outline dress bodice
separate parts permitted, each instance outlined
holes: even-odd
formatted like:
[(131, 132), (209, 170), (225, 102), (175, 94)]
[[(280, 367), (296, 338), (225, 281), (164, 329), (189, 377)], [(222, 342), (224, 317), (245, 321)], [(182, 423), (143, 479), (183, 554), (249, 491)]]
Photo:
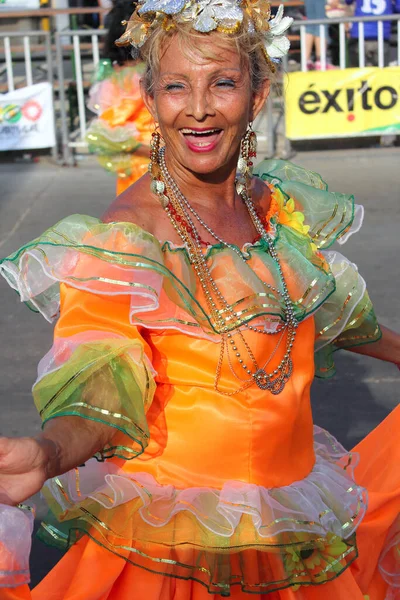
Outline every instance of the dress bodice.
[[(155, 455), (151, 462), (154, 478), (165, 483), (173, 483), (179, 487), (208, 485), (219, 488), (227, 481), (234, 480), (269, 487), (287, 485), (306, 476), (314, 465), (313, 433), (309, 394), (313, 376), (314, 324), (310, 318), (301, 325), (293, 352), (293, 375), (281, 393), (275, 396), (253, 385), (246, 390), (232, 396), (221, 395), (214, 388), (216, 367), (219, 357), (219, 344), (175, 333), (156, 335), (152, 332), (144, 336), (152, 347), (153, 364), (157, 372), (157, 389), (152, 407), (147, 415), (150, 432), (150, 442), (145, 452), (131, 468), (139, 470), (143, 468), (142, 462)], [(253, 333), (248, 341), (260, 364), (267, 361), (275, 348), (276, 338)], [(225, 364), (220, 386), (227, 392), (236, 390), (240, 383)], [(282, 357), (283, 349), (274, 355), (272, 368)]]

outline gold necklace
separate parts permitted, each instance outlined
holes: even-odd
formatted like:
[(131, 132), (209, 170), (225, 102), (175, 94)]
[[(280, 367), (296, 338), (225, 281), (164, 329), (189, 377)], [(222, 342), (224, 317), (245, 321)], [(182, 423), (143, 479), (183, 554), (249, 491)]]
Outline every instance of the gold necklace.
[[(279, 258), (276, 252), (272, 241), (257, 213), (250, 197), (244, 189), (240, 195), (248, 211), (256, 230), (267, 243), (271, 256), (276, 262), (281, 281), (282, 293), (276, 288), (271, 288), (282, 295), (285, 307), (285, 316), (283, 326), (277, 331), (264, 333), (272, 335), (282, 332), (278, 343), (271, 355), (261, 368), (258, 363), (240, 328), (247, 325), (234, 310), (221, 293), (213, 278), (202, 250), (200, 236), (191, 217), (192, 213), (213, 237), (237, 253), (237, 248), (221, 240), (212, 230), (196, 213), (178, 187), (168, 170), (165, 160), (165, 148), (160, 148), (158, 160), (157, 178), (153, 174), (152, 189), (160, 198), (162, 204), (172, 224), (188, 250), (189, 259), (201, 284), (210, 314), (213, 327), (221, 336), (221, 347), (214, 387), (219, 393), (230, 396), (245, 390), (255, 382), (259, 388), (278, 394), (283, 390), (292, 373), (291, 351), (295, 340), (298, 323), (294, 315), (293, 307), (282, 271)], [(227, 354), (230, 369), (235, 377), (244, 383), (233, 392), (222, 391), (219, 387), (225, 353)], [(277, 351), (286, 329), (287, 330), (286, 351), (277, 368), (270, 372), (265, 371), (267, 366)], [(233, 366), (230, 353), (234, 354), (235, 358), (248, 377), (244, 381), (237, 374)], [(246, 351), (248, 358), (246, 363), (242, 356), (243, 351), (239, 345)], [(256, 327), (249, 327), (254, 331), (261, 333)], [(247, 365), (248, 360), (252, 363), (252, 368)], [(246, 261), (240, 251), (241, 258)]]

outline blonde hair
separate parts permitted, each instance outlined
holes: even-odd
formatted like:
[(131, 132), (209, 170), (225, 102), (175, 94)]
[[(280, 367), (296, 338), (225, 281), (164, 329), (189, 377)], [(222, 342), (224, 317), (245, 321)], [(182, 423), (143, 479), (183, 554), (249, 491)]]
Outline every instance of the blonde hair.
[[(266, 58), (262, 38), (256, 33), (250, 33), (246, 32), (246, 16), (239, 31), (235, 33), (212, 32), (208, 33), (200, 33), (192, 29), (191, 24), (175, 23), (173, 28), (167, 29), (159, 27), (153, 32), (145, 43), (140, 49), (140, 56), (147, 66), (143, 81), (144, 87), (151, 94), (160, 68), (160, 59), (168, 44), (174, 37), (178, 36), (184, 54), (189, 57), (196, 51), (200, 53), (204, 59), (217, 62), (221, 60), (217, 50), (227, 48), (235, 48), (240, 56), (242, 67), (248, 69), (253, 91), (258, 91), (266, 79), (271, 79), (273, 68)], [(218, 42), (211, 44), (204, 44), (205, 36), (212, 36)]]

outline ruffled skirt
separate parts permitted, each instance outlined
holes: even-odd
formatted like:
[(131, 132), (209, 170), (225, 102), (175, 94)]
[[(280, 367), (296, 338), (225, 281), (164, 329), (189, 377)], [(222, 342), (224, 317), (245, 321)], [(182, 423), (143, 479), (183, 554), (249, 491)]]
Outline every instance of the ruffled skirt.
[[(246, 576), (246, 587), (239, 580), (221, 592), (209, 585), (202, 585), (200, 580), (186, 579), (150, 570), (119, 556), (87, 536), (80, 539), (40, 584), (30, 592), (28, 586), (0, 589), (0, 600), (130, 600), (134, 599), (159, 600), (204, 600), (212, 595), (216, 598), (228, 597), (243, 600), (249, 597), (272, 600), (305, 600), (321, 598), (328, 600), (400, 600), (400, 446), (397, 433), (400, 429), (400, 406), (353, 450), (359, 454), (360, 460), (355, 470), (356, 488), (362, 485), (368, 492), (368, 507), (363, 517), (359, 522), (356, 533), (356, 556), (350, 556), (348, 568), (341, 568), (342, 563), (338, 564), (337, 575), (325, 583), (310, 583), (266, 590), (261, 594), (260, 585), (264, 553), (255, 547), (231, 555), (228, 562), (214, 554), (214, 575), (224, 576), (218, 569), (230, 568), (231, 574), (236, 570)], [(325, 558), (332, 563), (343, 549), (338, 537), (332, 536), (330, 546), (302, 551), (303, 564), (310, 572), (317, 567), (320, 573), (322, 562)], [(165, 545), (159, 547), (159, 557), (166, 555)], [(273, 557), (269, 555), (269, 568), (273, 570)], [(189, 555), (194, 549), (183, 551), (179, 556)], [(296, 558), (294, 554), (292, 569), (296, 569)], [(360, 495), (358, 504), (362, 505), (363, 499)], [(353, 544), (347, 540), (350, 549)], [(254, 593), (250, 590), (253, 582)]]

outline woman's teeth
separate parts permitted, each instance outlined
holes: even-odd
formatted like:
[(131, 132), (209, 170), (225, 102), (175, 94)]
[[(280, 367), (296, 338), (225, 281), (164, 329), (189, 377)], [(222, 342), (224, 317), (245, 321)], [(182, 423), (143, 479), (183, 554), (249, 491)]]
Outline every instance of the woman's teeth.
[(210, 146), (217, 141), (218, 137), (222, 130), (221, 129), (213, 128), (206, 130), (197, 131), (189, 128), (185, 128), (181, 129), (181, 133), (185, 136), (189, 143), (199, 148), (204, 148)]
[(181, 130), (182, 134), (185, 135), (206, 136), (218, 133), (222, 130), (218, 129), (212, 129), (200, 131), (193, 130), (185, 128)]

